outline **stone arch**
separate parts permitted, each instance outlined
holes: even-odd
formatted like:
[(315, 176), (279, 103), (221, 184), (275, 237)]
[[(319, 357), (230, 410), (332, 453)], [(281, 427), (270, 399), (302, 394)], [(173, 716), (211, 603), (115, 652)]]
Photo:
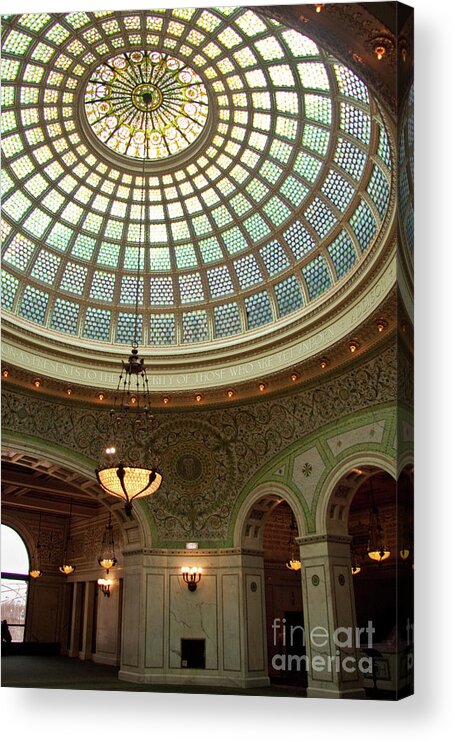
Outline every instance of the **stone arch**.
[(383, 471), (389, 474), (396, 480), (397, 476), (396, 460), (387, 454), (375, 451), (363, 451), (348, 455), (340, 461), (331, 469), (322, 485), (316, 515), (316, 532), (320, 534), (330, 534), (342, 536), (348, 536), (348, 522), (350, 505), (357, 491), (363, 482), (379, 471)]
[[(154, 525), (149, 508), (143, 503), (135, 503), (131, 519), (127, 517), (121, 501), (116, 501), (103, 492), (96, 479), (95, 472), (95, 463), (61, 446), (43, 442), (28, 435), (26, 441), (3, 430), (2, 439), (2, 461), (18, 464), (22, 466), (51, 476), (76, 486), (94, 498), (110, 510), (118, 525), (124, 551), (151, 547), (153, 539)], [(28, 533), (28, 544), (34, 543), (33, 537)], [(6, 525), (5, 510), (1, 516)], [(31, 558), (34, 551), (29, 551)]]
[(236, 515), (233, 538), (234, 547), (258, 550), (262, 550), (264, 527), (269, 516), (278, 505), (284, 501), (288, 504), (294, 515), (299, 537), (306, 533), (306, 522), (302, 507), (296, 496), (288, 486), (274, 482), (263, 482), (250, 491), (243, 501)]

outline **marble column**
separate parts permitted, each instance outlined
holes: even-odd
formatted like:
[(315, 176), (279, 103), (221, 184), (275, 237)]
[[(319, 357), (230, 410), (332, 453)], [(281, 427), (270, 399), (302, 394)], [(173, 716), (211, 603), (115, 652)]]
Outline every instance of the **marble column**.
[(73, 582), (72, 585), (73, 589), (71, 611), (71, 626), (68, 650), (68, 657), (78, 657), (79, 653), (80, 622), (81, 616), (81, 605), (83, 589), (83, 583)]
[(91, 659), (92, 653), (92, 637), (93, 629), (94, 609), (95, 591), (97, 587), (96, 583), (92, 581), (88, 582), (85, 582), (84, 599), (83, 606), (81, 634), (81, 648), (78, 655), (81, 660)]
[(267, 632), (265, 596), (264, 564), (263, 555), (243, 553), (241, 558), (242, 588), (240, 604), (242, 609), (245, 625), (241, 635), (243, 644), (241, 656), (242, 660), (243, 687), (255, 687), (268, 686), (270, 682), (268, 671), (267, 642)]
[[(193, 552), (178, 550), (151, 550), (124, 555), (124, 589), (120, 678), (132, 682), (249, 687), (268, 685), (263, 564), (262, 556), (241, 553), (239, 549), (226, 550), (200, 550)], [(204, 641), (204, 661), (201, 666), (190, 667), (182, 654), (189, 640)], [(195, 591), (190, 592), (182, 577), (181, 569), (184, 565), (201, 567), (202, 578)]]
[(366, 661), (361, 656), (358, 646), (367, 636), (365, 627), (357, 632), (351, 565), (350, 536), (334, 536), (326, 534), (302, 537), (296, 540), (300, 545), (301, 572), (306, 644), (306, 660), (308, 680), (308, 697), (345, 697), (360, 698), (364, 697), (362, 669)]

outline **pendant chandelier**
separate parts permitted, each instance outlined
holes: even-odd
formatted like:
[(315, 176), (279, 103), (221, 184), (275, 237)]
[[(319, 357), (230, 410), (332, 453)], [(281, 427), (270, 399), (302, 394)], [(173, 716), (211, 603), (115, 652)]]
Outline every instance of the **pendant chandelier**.
[[(157, 468), (157, 460), (147, 448), (147, 441), (153, 418), (151, 411), (149, 385), (144, 359), (139, 359), (139, 299), (141, 256), (141, 246), (146, 243), (142, 239), (146, 213), (145, 198), (145, 159), (144, 157), (142, 175), (142, 205), (139, 232), (136, 285), (134, 329), (131, 352), (126, 363), (122, 361), (122, 365), (114, 401), (114, 408), (110, 411), (109, 428), (101, 457), (100, 466), (96, 471), (97, 478), (102, 488), (110, 495), (125, 500), (125, 512), (131, 517), (133, 500), (149, 496), (158, 490), (163, 479)], [(152, 104), (144, 92), (143, 105), (147, 107)]]
[(372, 478), (370, 478), (370, 494), (371, 504), (369, 528), (368, 555), (371, 559), (380, 563), (389, 558), (391, 553), (389, 548), (385, 544), (384, 536), (381, 522), (374, 498), (372, 484)]
[(290, 535), (289, 539), (290, 557), (286, 563), (286, 567), (291, 571), (298, 572), (301, 568), (301, 561), (296, 557), (295, 552), (295, 536), (297, 529), (294, 517), (292, 516), (290, 527)]
[(43, 574), (41, 567), (41, 545), (40, 541), (41, 525), (41, 511), (39, 514), (39, 518), (38, 537), (36, 547), (36, 555), (33, 568), (29, 572), (30, 576), (34, 579), (40, 578)]
[(111, 518), (111, 513), (109, 516), (109, 521), (105, 528), (102, 541), (100, 553), (98, 558), (98, 562), (101, 567), (106, 570), (106, 574), (109, 575), (109, 570), (117, 564), (117, 560), (115, 554), (115, 549), (113, 529)]
[(73, 544), (71, 536), (72, 507), (72, 498), (70, 504), (69, 518), (67, 534), (64, 552), (63, 561), (59, 567), (59, 571), (67, 576), (73, 574), (76, 568), (74, 561)]

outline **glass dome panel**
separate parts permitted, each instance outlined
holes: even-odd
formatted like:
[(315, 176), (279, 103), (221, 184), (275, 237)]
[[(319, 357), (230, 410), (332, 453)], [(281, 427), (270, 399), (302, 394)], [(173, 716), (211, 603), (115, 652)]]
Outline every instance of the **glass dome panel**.
[(136, 286), (139, 290), (141, 344), (148, 346), (191, 346), (238, 336), (262, 326), (265, 332), (285, 316), (291, 320), (344, 283), (376, 243), (390, 203), (392, 156), (385, 118), (362, 80), (303, 34), (254, 10), (227, 8), (11, 15), (4, 17), (2, 43), (3, 254), (2, 301), (6, 315), (47, 329), (63, 338), (80, 337), (104, 347), (132, 342)]

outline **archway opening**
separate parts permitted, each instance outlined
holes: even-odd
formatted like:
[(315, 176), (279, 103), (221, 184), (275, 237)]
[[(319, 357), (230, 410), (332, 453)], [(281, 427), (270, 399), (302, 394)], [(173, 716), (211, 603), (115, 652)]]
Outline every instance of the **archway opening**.
[[(29, 582), (29, 554), (25, 543), (19, 534), (14, 529), (2, 524), (1, 531), (1, 620), (7, 622), (12, 642), (23, 642), (25, 633)], [(3, 647), (3, 627), (2, 629), (2, 649)]]
[[(348, 531), (352, 538), (351, 548), (352, 552), (353, 578), (357, 625), (362, 627), (373, 626), (373, 645), (363, 647), (366, 654), (371, 654), (374, 659), (372, 676), (366, 678), (366, 686), (376, 691), (396, 690), (396, 685), (402, 685), (407, 683), (406, 652), (412, 641), (413, 616), (409, 613), (413, 603), (413, 489), (411, 471), (403, 472), (398, 481), (384, 471), (363, 471), (365, 477), (353, 497), (349, 508)], [(396, 664), (401, 652), (403, 660), (400, 667)]]
[(290, 685), (303, 688), (307, 688), (307, 677), (305, 661), (300, 658), (305, 657), (305, 629), (302, 593), (301, 571), (298, 567), (299, 561), (299, 547), (296, 543), (298, 532), (293, 511), (286, 502), (282, 500), (270, 513), (265, 524), (263, 540), (268, 662), (268, 670), (270, 679), (273, 684)]
[[(23, 594), (26, 586), (29, 604), (26, 619), (20, 621), (20, 629), (11, 630), (14, 642), (24, 642), (33, 653), (60, 654), (119, 665), (123, 574), (122, 546), (125, 542), (124, 528), (125, 516), (121, 505), (107, 500), (94, 480), (68, 466), (38, 455), (4, 450), (2, 470), (2, 620), (6, 609), (6, 586), (11, 587), (10, 576), (5, 571), (17, 573), (18, 569), (10, 563), (16, 550), (10, 539), (3, 536), (3, 532), (19, 532), (26, 542), (28, 550), (26, 560), (22, 560), (22, 574), (12, 576), (22, 579), (20, 585)], [(103, 546), (108, 524), (111, 523), (115, 562), (108, 573), (98, 560), (107, 551)], [(101, 593), (96, 580), (109, 577), (109, 601)], [(76, 569), (72, 574), (63, 574), (60, 569), (69, 554)], [(128, 525), (134, 538), (139, 531), (136, 520)], [(31, 566), (40, 573), (32, 580), (28, 571)], [(25, 647), (12, 647), (13, 653), (21, 653)]]

